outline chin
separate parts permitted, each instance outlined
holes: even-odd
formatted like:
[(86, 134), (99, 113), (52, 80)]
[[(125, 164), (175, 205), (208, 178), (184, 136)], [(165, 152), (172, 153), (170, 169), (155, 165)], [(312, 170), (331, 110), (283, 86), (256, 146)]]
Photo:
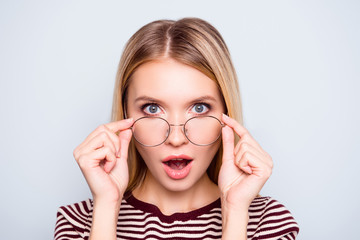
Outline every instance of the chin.
[(190, 190), (196, 186), (201, 180), (203, 176), (195, 176), (190, 173), (187, 177), (183, 179), (177, 180), (171, 178), (165, 174), (162, 179), (156, 179), (159, 184), (168, 191), (173, 192), (184, 192)]

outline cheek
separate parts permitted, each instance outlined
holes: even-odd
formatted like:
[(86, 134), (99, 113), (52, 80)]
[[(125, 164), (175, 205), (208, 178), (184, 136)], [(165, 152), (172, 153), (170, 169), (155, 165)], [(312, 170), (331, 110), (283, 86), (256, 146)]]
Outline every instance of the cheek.
[(199, 157), (209, 164), (210, 164), (218, 150), (219, 150), (221, 143), (221, 141), (217, 141), (217, 142), (209, 146), (205, 147), (201, 147), (199, 148), (197, 153), (198, 157)]
[[(194, 153), (189, 155), (191, 155), (198, 159), (201, 159), (201, 161), (207, 164), (210, 164), (221, 145), (221, 139), (218, 140), (218, 141), (213, 144), (209, 146), (198, 146), (192, 145), (191, 148), (188, 148), (189, 152), (190, 152)], [(135, 146), (137, 150), (140, 154), (147, 165), (151, 164), (152, 163), (161, 159), (160, 153), (166, 151), (161, 149), (161, 146), (155, 147), (145, 147), (140, 144), (136, 142)]]
[(153, 162), (152, 160), (155, 159), (157, 159), (157, 153), (160, 151), (156, 150), (156, 147), (145, 147), (136, 142), (135, 145), (136, 148), (139, 153), (146, 164)]

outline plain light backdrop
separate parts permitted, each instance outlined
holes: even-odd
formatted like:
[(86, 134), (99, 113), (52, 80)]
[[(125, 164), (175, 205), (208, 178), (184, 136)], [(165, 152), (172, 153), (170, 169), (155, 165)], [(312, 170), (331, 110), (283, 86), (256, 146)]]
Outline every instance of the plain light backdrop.
[(76, 202), (92, 197), (86, 183), (72, 155), (72, 151), (92, 131), (99, 125), (110, 121), (111, 103), (116, 70), (124, 44), (133, 33), (146, 23), (159, 19), (177, 19), (190, 16), (203, 18), (211, 23), (220, 31), (229, 47), (239, 78), (246, 126), (260, 144), (273, 158), (275, 166), (272, 176), (263, 189), (262, 195), (271, 195), (288, 207), (300, 225), (299, 239), (358, 239), (359, 212), (359, 158), (360, 116), (359, 112), (360, 18), (360, 2), (347, 0), (329, 1), (311, 0), (293, 1), (289, 0), (233, 1), (196, 0), (176, 1), (10, 1), (1, 0), (0, 5), (0, 231), (1, 239), (52, 239), (58, 206)]

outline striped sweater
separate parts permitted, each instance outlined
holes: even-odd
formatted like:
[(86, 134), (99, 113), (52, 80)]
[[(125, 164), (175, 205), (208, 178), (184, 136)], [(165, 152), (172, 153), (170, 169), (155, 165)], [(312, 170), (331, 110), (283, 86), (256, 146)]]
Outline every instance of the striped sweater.
[[(202, 239), (221, 239), (222, 232), (221, 211), (221, 203), (219, 199), (212, 203), (199, 209), (185, 213), (176, 213), (169, 216), (162, 214), (160, 210), (154, 205), (140, 201), (130, 194), (127, 198), (122, 201), (117, 224), (117, 239), (175, 239), (179, 240)], [(256, 197), (249, 208), (249, 220), (247, 228), (247, 233), (248, 239), (255, 240), (265, 239), (270, 240), (280, 239), (285, 240), (295, 239), (299, 229), (297, 224), (289, 211), (281, 204), (275, 200), (269, 197)], [(90, 232), (92, 220), (93, 205), (93, 201), (89, 199), (83, 202), (61, 207), (58, 209), (54, 240), (77, 239), (88, 239)]]

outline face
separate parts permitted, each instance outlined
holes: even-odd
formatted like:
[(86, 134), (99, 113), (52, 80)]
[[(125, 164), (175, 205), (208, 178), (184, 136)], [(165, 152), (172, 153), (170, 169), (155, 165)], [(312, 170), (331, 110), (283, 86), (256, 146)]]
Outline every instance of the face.
[[(160, 117), (167, 120), (170, 124), (177, 125), (183, 124), (192, 117), (211, 116), (221, 119), (221, 115), (224, 111), (224, 107), (221, 95), (214, 81), (196, 69), (171, 59), (165, 59), (150, 62), (142, 65), (132, 75), (128, 89), (127, 102), (127, 115), (135, 120), (145, 116)], [(167, 140), (158, 146), (152, 147), (144, 146), (135, 141), (136, 147), (146, 164), (149, 170), (147, 174), (147, 178), (153, 179), (154, 183), (161, 187), (171, 191), (183, 191), (191, 188), (202, 182), (201, 180), (207, 179), (206, 171), (216, 153), (220, 146), (220, 138), (215, 142), (207, 146), (197, 146), (190, 142), (186, 137), (181, 126), (172, 126)], [(152, 128), (152, 135), (160, 134), (158, 129)], [(216, 131), (216, 129), (208, 129), (208, 131)]]

